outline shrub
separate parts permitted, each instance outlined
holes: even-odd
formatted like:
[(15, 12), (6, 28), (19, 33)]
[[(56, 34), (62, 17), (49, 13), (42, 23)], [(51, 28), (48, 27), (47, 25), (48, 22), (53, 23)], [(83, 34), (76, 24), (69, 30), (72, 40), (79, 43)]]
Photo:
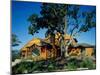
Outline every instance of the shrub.
[(53, 64), (49, 64), (48, 66), (48, 70), (49, 72), (54, 70), (54, 65)]
[(12, 72), (13, 74), (17, 74), (21, 73), (19, 74), (24, 73), (32, 73), (30, 72), (34, 71), (33, 67), (36, 68), (38, 68), (34, 66), (36, 65), (37, 67), (36, 62), (28, 62), (24, 61), (18, 64), (13, 67), (12, 68)]
[(70, 63), (68, 63), (67, 68), (69, 70), (76, 70), (77, 68), (77, 66), (72, 62)]
[(80, 67), (84, 68), (93, 69), (96, 67), (96, 66), (92, 59), (88, 57), (84, 58), (80, 64)]
[(78, 60), (75, 58), (69, 58), (68, 62), (67, 60), (66, 68), (69, 70), (75, 70), (80, 66), (79, 63), (80, 63), (79, 60)]

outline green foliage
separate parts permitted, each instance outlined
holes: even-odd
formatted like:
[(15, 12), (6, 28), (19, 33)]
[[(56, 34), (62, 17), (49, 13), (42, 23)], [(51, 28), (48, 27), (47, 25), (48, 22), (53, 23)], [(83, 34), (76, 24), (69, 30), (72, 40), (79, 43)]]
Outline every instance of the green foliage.
[[(78, 70), (78, 68), (82, 68), (95, 69), (96, 67), (95, 63), (91, 60), (93, 59), (87, 58), (86, 57), (83, 61), (82, 59), (81, 61), (75, 58), (70, 58), (70, 59), (65, 61), (64, 59), (58, 60), (60, 61), (56, 61), (53, 59), (51, 59), (39, 61), (27, 62), (29, 61), (24, 61), (19, 64), (15, 65), (17, 66), (12, 67), (12, 73), (15, 74), (15, 73), (17, 74), (21, 73), (19, 74), (25, 73), (29, 73), (44, 72), (52, 72), (62, 70)], [(64, 61), (64, 63), (61, 63), (61, 61)]]
[(64, 24), (63, 18), (65, 17), (67, 10), (66, 12), (67, 6), (66, 5), (58, 4), (49, 4), (43, 3), (41, 7), (41, 12), (39, 13), (43, 16), (39, 17), (35, 14), (31, 15), (28, 20), (31, 24), (30, 23), (29, 30), (29, 34), (32, 34), (33, 36), (33, 34), (38, 32), (38, 30), (42, 28), (46, 28), (47, 30), (46, 35), (53, 33), (55, 32), (53, 31), (60, 31), (58, 32), (63, 31), (64, 27), (63, 22)]
[(49, 64), (48, 66), (48, 70), (49, 72), (54, 70), (54, 65), (53, 64)]
[(42, 61), (38, 61), (34, 62), (36, 61), (30, 62), (28, 62), (24, 61), (19, 64), (15, 65), (17, 66), (12, 67), (12, 73), (15, 74), (19, 74), (20, 72), (20, 74), (28, 72), (27, 73), (43, 72), (49, 72), (54, 71), (56, 66), (55, 67), (55, 62), (50, 60), (49, 61), (43, 60)]
[(85, 17), (84, 25), (82, 25), (79, 31), (84, 32), (86, 32), (90, 30), (91, 28), (96, 27), (96, 14), (95, 10), (94, 10), (90, 12), (86, 12), (84, 13), (83, 11), (82, 15), (83, 13), (83, 20)]
[[(30, 23), (29, 30), (29, 34), (33, 34), (32, 35), (35, 33), (39, 33), (37, 32), (42, 28), (46, 28), (47, 30), (46, 35), (53, 33), (56, 31), (63, 34), (66, 31), (70, 30), (72, 35), (72, 33), (73, 33), (76, 28), (77, 30), (77, 32), (84, 32), (88, 31), (92, 28), (96, 26), (96, 13), (94, 8), (94, 10), (82, 12), (80, 11), (81, 7), (82, 6), (76, 5), (72, 5), (58, 4), (44, 3), (43, 2), (41, 6), (41, 10), (40, 12), (41, 16), (36, 15), (38, 14), (33, 14), (30, 16), (29, 16), (28, 20)], [(83, 25), (80, 25), (81, 22), (84, 22), (83, 23)], [(81, 21), (81, 18), (83, 18), (83, 20)], [(66, 27), (67, 25), (67, 29), (65, 29)], [(71, 27), (71, 28), (69, 27), (70, 25)]]
[(31, 71), (31, 74), (33, 69), (34, 71), (35, 67), (32, 66), (35, 66), (36, 63), (34, 62), (23, 62), (25, 61), (21, 62), (22, 63), (15, 65), (17, 66), (12, 67), (12, 73), (15, 74), (20, 74), (28, 72), (29, 74)]
[(80, 64), (80, 67), (85, 68), (91, 69), (95, 69), (96, 67), (96, 65), (91, 58), (87, 57), (85, 59), (84, 58)]
[(67, 69), (70, 70), (76, 70), (77, 68), (77, 66), (72, 62), (70, 63), (68, 63)]
[(12, 41), (11, 39), (12, 43), (12, 46), (19, 46), (20, 42), (21, 43), (18, 38), (17, 35), (13, 34), (12, 35)]
[(68, 60), (67, 67), (68, 70), (77, 70), (77, 69), (79, 65), (79, 63), (77, 59), (76, 58), (72, 58)]

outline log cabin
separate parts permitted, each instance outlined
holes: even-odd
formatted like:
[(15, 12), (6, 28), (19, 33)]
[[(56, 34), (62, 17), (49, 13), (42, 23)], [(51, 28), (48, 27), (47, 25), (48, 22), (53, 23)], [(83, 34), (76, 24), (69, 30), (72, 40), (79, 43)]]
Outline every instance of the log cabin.
[[(59, 44), (60, 44), (59, 41), (60, 35), (58, 32), (55, 36), (55, 39), (53, 40), (51, 42), (50, 37), (50, 36), (47, 37), (43, 39), (39, 38), (34, 38), (25, 45), (23, 45), (25, 46), (21, 48), (21, 58), (26, 59), (31, 59), (35, 61), (40, 60), (45, 60), (51, 58), (56, 58), (61, 56), (61, 52)], [(78, 44), (78, 43), (77, 39), (73, 38), (71, 45), (71, 47), (70, 45), (67, 51), (67, 52), (69, 56), (74, 56), (72, 55), (77, 56), (78, 56), (82, 54), (83, 51), (85, 51), (85, 55), (88, 56), (92, 56), (94, 48), (94, 46), (87, 44)], [(67, 42), (73, 37), (70, 37), (70, 36), (66, 34), (65, 36), (64, 34), (64, 41)], [(55, 40), (55, 43), (54, 41)]]
[[(41, 59), (45, 59), (50, 58), (55, 56), (55, 50), (53, 49), (51, 44), (43, 41), (42, 39), (36, 38), (34, 39), (33, 39), (26, 44), (22, 49), (21, 47), (21, 57), (27, 59), (27, 58), (31, 58), (36, 59), (34, 58), (38, 59), (37, 58)], [(56, 45), (56, 49), (59, 50), (57, 47)], [(57, 51), (57, 52), (61, 53), (58, 51)], [(59, 54), (58, 53), (58, 55), (59, 55)]]

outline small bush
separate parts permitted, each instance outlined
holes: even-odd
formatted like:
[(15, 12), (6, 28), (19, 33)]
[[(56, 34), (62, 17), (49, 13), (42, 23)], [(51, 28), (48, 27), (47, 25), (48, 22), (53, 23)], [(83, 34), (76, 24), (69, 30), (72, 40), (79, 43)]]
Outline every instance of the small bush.
[(78, 66), (78, 60), (74, 58), (72, 59), (70, 59), (67, 64), (67, 69), (70, 70), (76, 70)]
[(54, 70), (54, 65), (53, 64), (49, 64), (48, 66), (48, 70), (49, 72)]
[(96, 67), (96, 66), (92, 59), (88, 57), (84, 58), (80, 64), (80, 67), (84, 68), (93, 69)]
[(66, 66), (66, 68), (69, 70), (75, 70), (79, 67), (79, 63), (81, 63), (75, 58), (71, 58), (67, 61)]
[(77, 66), (72, 62), (73, 63), (68, 63), (67, 68), (69, 70), (76, 70), (77, 68)]

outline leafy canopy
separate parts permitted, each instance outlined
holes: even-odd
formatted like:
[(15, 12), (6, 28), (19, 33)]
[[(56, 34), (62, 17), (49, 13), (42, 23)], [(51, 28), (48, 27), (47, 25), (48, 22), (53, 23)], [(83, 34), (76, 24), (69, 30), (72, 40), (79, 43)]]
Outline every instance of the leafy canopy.
[(28, 29), (29, 29), (29, 34), (35, 35), (34, 34), (34, 33), (38, 33), (41, 28), (43, 28), (41, 29), (45, 28), (47, 29), (46, 33), (46, 37), (49, 34), (55, 34), (55, 32), (60, 32), (58, 33), (64, 34), (64, 29), (67, 33), (68, 30), (72, 36), (73, 32), (75, 34), (79, 32), (86, 32), (90, 30), (92, 28), (96, 26), (95, 19), (96, 16), (95, 9), (90, 11), (81, 11), (82, 6), (76, 5), (70, 5), (60, 4), (46, 3), (42, 3), (41, 7), (41, 11), (40, 12), (41, 16), (40, 16), (37, 14), (33, 14), (30, 16), (29, 16), (28, 20), (30, 23), (30, 25)]

